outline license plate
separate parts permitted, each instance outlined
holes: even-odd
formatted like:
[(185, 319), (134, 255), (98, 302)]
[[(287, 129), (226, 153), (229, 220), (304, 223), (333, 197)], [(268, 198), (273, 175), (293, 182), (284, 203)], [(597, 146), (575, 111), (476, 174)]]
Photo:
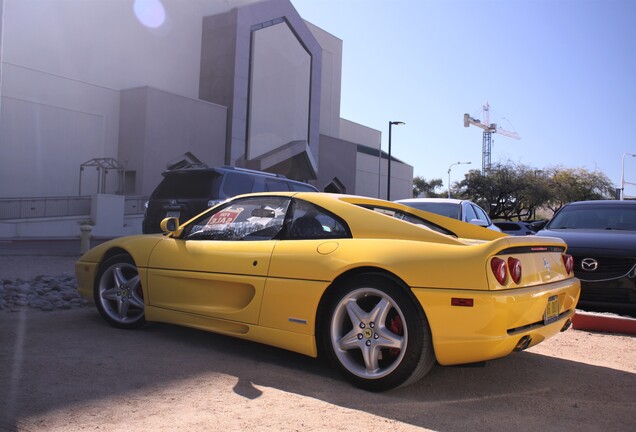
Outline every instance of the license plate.
[(180, 216), (180, 212), (178, 211), (168, 211), (166, 214), (166, 218), (174, 217), (179, 218)]
[(544, 317), (544, 324), (549, 324), (557, 320), (558, 318), (559, 307), (558, 306), (558, 295), (550, 296), (545, 310)]

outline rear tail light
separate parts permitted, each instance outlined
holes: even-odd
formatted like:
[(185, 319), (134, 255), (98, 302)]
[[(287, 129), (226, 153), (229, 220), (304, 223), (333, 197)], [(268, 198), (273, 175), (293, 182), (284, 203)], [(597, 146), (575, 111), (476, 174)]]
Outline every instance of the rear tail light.
[(505, 261), (502, 259), (496, 257), (491, 260), (491, 268), (496, 279), (502, 285), (506, 285), (508, 276), (509, 273), (515, 284), (519, 284), (522, 277), (522, 268), (520, 260), (516, 258), (510, 257)]
[(491, 268), (495, 277), (499, 283), (499, 284), (504, 285), (506, 284), (507, 278), (508, 273), (506, 263), (504, 260), (495, 257), (491, 261)]
[(572, 256), (568, 254), (563, 254), (562, 257), (565, 268), (568, 275), (572, 274), (574, 266), (574, 260)]
[(522, 273), (522, 271), (521, 263), (518, 259), (511, 257), (509, 258), (508, 259), (508, 267), (512, 280), (518, 285), (521, 279)]

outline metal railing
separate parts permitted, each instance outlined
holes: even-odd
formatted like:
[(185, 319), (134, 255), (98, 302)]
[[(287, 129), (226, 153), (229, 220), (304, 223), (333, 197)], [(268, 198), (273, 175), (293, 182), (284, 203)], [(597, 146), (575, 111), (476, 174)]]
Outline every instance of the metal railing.
[(150, 198), (141, 196), (126, 196), (125, 201), (124, 214), (127, 215), (143, 214), (145, 210), (145, 204)]
[[(85, 216), (90, 217), (91, 209), (91, 196), (72, 196), (70, 197), (60, 197), (0, 198), (0, 220), (75, 216)], [(125, 197), (124, 214), (128, 215), (143, 214), (146, 197), (135, 196)]]

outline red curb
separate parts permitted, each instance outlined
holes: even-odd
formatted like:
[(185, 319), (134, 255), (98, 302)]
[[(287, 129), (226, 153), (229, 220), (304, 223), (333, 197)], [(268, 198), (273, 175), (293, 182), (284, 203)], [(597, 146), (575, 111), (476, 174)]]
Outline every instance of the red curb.
[(583, 330), (603, 332), (632, 335), (636, 335), (636, 319), (609, 314), (600, 314), (583, 312), (577, 310), (572, 319), (572, 327), (577, 330)]

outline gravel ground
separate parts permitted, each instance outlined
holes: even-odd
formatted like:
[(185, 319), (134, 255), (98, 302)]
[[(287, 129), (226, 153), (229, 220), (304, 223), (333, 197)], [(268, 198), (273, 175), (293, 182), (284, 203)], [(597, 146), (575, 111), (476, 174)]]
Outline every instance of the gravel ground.
[(74, 264), (78, 257), (38, 256), (0, 256), (0, 311), (17, 311), (21, 308), (26, 307), (47, 311), (82, 308), (91, 304), (77, 293), (77, 285), (74, 274)]

